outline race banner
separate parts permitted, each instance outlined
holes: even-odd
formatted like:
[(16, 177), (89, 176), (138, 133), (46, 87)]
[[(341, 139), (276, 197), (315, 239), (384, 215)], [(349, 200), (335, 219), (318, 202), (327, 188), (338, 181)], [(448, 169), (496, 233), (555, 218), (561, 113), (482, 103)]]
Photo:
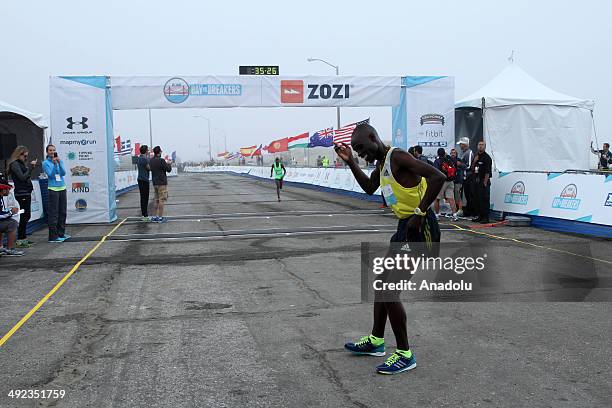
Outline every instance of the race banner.
[(403, 77), (402, 82), (405, 88), (401, 99), (402, 103), (393, 109), (393, 117), (392, 140), (393, 145), (406, 149), (412, 146), (418, 145), (423, 147), (423, 154), (433, 161), (437, 155), (438, 148), (443, 147), (448, 155), (451, 148), (455, 147), (454, 118), (455, 105), (454, 86), (454, 77), (423, 77)]
[(401, 77), (372, 76), (366, 77), (342, 76), (301, 76), (283, 77), (261, 76), (214, 76), (135, 77), (111, 77), (111, 85), (113, 98), (113, 109), (192, 108), (227, 107), (243, 107), (318, 106), (393, 106), (399, 103), (401, 87)]
[(64, 163), (66, 174), (65, 178), (67, 193), (67, 223), (111, 222), (116, 219), (116, 209), (114, 179), (112, 172), (113, 155), (112, 116), (106, 77), (50, 77), (50, 103), (51, 143), (55, 145), (59, 156)]

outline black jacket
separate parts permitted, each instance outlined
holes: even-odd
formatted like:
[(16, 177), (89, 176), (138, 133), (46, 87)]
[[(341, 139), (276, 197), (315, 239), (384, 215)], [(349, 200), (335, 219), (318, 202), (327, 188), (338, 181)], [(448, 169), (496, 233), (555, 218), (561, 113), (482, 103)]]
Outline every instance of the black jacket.
[(152, 182), (154, 186), (161, 185), (167, 185), (167, 177), (166, 173), (171, 172), (172, 168), (170, 164), (160, 157), (155, 157), (150, 160), (149, 164), (152, 176)]
[(14, 183), (14, 196), (26, 196), (30, 195), (33, 190), (33, 187), (31, 179), (31, 169), (24, 163), (20, 160), (14, 160), (10, 165), (8, 172)]

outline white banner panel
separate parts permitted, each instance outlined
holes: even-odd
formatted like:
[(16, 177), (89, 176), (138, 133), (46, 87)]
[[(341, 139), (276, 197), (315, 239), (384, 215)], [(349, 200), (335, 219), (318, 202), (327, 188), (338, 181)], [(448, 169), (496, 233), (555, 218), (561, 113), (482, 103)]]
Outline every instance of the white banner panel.
[(366, 77), (344, 76), (295, 76), (291, 77), (255, 76), (225, 76), (127, 77), (120, 76), (111, 78), (113, 109), (185, 108), (228, 107), (268, 107), (291, 106), (323, 107), (336, 106), (393, 106), (399, 103), (401, 84), (401, 77), (370, 76)]
[(540, 209), (544, 191), (547, 175), (543, 173), (496, 173), (493, 178), (491, 184), (491, 202), (493, 210), (523, 214), (538, 215)]
[(107, 101), (106, 77), (50, 77), (50, 104), (51, 140), (64, 164), (67, 173), (65, 179), (67, 190), (67, 224), (77, 223), (108, 222), (113, 221), (116, 206), (115, 201), (114, 178), (109, 180), (109, 165), (112, 161), (112, 119), (108, 117), (111, 113)]
[(419, 145), (423, 147), (423, 154), (427, 156), (433, 161), (437, 155), (437, 148), (443, 147), (448, 155), (455, 142), (454, 116), (455, 112), (454, 77), (441, 77), (436, 79), (406, 88), (407, 136), (408, 146)]
[(593, 215), (591, 221), (593, 223), (608, 225), (612, 225), (612, 174), (606, 177), (601, 175), (601, 183), (597, 190), (592, 192), (594, 199)]
[[(539, 215), (543, 216), (588, 222), (592, 222), (593, 215), (596, 209), (604, 205), (603, 196), (605, 176), (572, 174), (550, 174), (547, 178), (547, 180), (543, 187), (543, 198)], [(612, 224), (612, 219), (608, 219), (606, 223), (609, 225)]]

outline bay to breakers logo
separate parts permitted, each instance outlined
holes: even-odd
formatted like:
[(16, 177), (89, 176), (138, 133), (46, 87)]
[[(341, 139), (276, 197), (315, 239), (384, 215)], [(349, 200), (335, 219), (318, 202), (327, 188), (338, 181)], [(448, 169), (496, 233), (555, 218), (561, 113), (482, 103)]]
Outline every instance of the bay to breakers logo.
[(190, 84), (182, 78), (175, 77), (167, 81), (164, 86), (163, 91), (164, 95), (168, 101), (175, 104), (179, 104), (185, 102), (189, 96), (198, 97), (233, 96), (242, 96), (242, 84), (208, 83), (192, 83)]
[(422, 126), (426, 124), (436, 124), (444, 126), (445, 124), (445, 118), (443, 115), (437, 114), (426, 114), (421, 116), (420, 121), (420, 125)]
[(517, 181), (511, 188), (510, 193), (505, 194), (504, 202), (510, 204), (527, 205), (528, 201), (528, 195), (525, 194), (525, 184), (521, 181)]
[(560, 195), (554, 198), (552, 204), (552, 208), (560, 209), (573, 210), (578, 210), (580, 205), (581, 200), (576, 198), (578, 193), (576, 184), (569, 184), (561, 191)]

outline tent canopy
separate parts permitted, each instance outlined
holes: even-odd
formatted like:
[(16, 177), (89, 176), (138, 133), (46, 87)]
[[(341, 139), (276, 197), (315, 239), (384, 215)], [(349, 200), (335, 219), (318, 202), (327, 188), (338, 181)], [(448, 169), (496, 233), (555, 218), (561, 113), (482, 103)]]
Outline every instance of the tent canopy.
[(48, 128), (48, 122), (43, 115), (35, 113), (30, 112), (7, 103), (0, 100), (0, 113), (5, 112), (14, 113), (25, 117), (37, 126), (41, 128)]
[(456, 103), (456, 107), (470, 107), (481, 108), (482, 104), (482, 98), (484, 98), (486, 107), (517, 105), (547, 105), (570, 106), (593, 110), (594, 102), (569, 96), (553, 90), (547, 87), (532, 77), (515, 63), (511, 63), (488, 83), (478, 90), (470, 95), (462, 99)]
[(456, 103), (456, 108), (482, 108), (483, 137), (487, 144), (487, 148), (497, 169), (504, 172), (519, 171), (564, 171), (568, 169), (589, 169), (591, 156), (589, 146), (593, 132), (593, 101), (575, 98), (555, 91), (542, 84), (522, 70), (517, 64), (511, 63), (482, 88)]

